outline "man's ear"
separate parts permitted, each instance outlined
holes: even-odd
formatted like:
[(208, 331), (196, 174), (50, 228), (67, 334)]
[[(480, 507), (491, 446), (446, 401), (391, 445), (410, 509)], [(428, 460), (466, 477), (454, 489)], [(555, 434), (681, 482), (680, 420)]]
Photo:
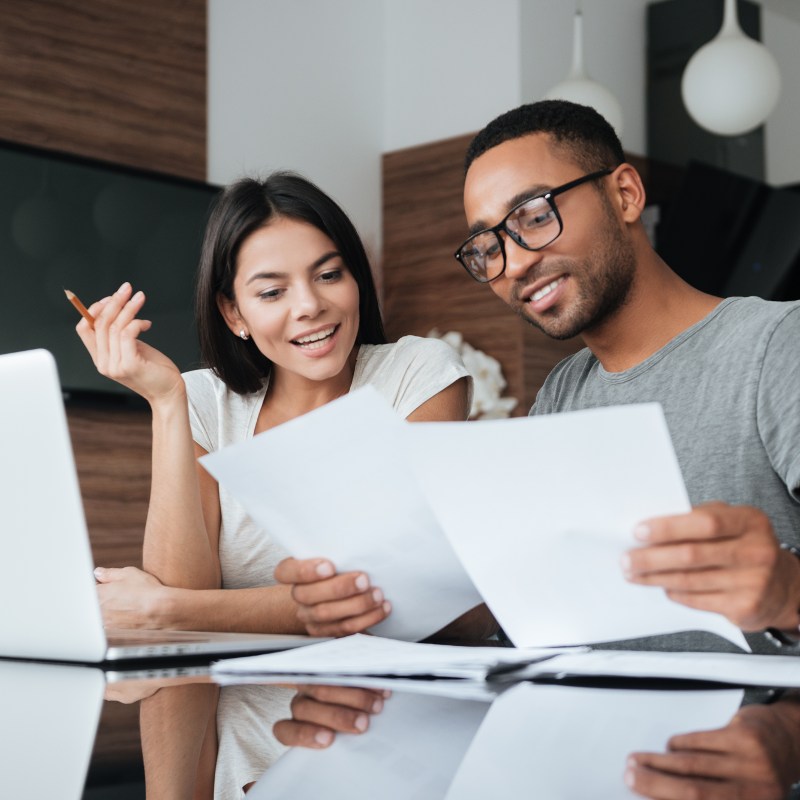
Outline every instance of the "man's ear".
[(222, 293), (218, 293), (216, 297), (216, 303), (219, 310), (228, 327), (235, 335), (240, 336), (242, 330), (246, 330), (246, 326), (239, 313), (238, 308), (234, 300), (225, 297)]
[(626, 223), (633, 223), (639, 220), (646, 203), (646, 194), (640, 174), (631, 164), (623, 163), (612, 173), (611, 178), (613, 182), (613, 191), (623, 219)]

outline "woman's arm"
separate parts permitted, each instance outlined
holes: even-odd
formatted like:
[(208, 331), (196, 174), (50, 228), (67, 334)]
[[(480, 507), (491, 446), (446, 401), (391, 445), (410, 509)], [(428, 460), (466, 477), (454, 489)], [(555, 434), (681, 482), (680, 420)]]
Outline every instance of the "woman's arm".
[(464, 377), (457, 380), (430, 398), (410, 414), (406, 419), (411, 422), (444, 421), (463, 421), (467, 419), (470, 410), (468, 403), (469, 391), (468, 378)]
[[(150, 328), (150, 322), (136, 317), (144, 305), (144, 293), (133, 294), (131, 285), (125, 282), (114, 295), (94, 304), (90, 310), (95, 318), (93, 327), (84, 319), (77, 325), (77, 332), (89, 351), (99, 372), (131, 389), (148, 401), (153, 415), (152, 487), (144, 541), (143, 561), (145, 569), (165, 584), (190, 588), (219, 588), (220, 572), (215, 536), (210, 539), (208, 530), (218, 530), (219, 502), (214, 482), (200, 476), (189, 420), (185, 383), (176, 365), (161, 353), (140, 340), (139, 335)], [(206, 519), (212, 524), (216, 521), (217, 528), (207, 528)]]
[(289, 586), (273, 586), (238, 589), (189, 589), (163, 585), (151, 575), (133, 567), (98, 569), (96, 573), (100, 583), (97, 588), (105, 627), (113, 628), (132, 628), (279, 633), (307, 633), (297, 616), (297, 607), (291, 596)]
[(143, 568), (166, 585), (193, 589), (215, 589), (221, 587), (221, 572), (218, 553), (220, 515), (217, 485), (197, 463), (197, 458), (207, 452), (193, 442), (189, 418), (185, 386), (182, 382), (173, 399), (153, 404), (152, 484), (143, 547)]

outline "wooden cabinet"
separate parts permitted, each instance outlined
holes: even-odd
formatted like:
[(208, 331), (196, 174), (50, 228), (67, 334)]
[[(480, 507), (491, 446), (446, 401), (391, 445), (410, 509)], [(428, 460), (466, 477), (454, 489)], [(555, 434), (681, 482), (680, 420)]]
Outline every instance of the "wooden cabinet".
[(143, 534), (149, 498), (151, 469), (151, 420), (149, 411), (129, 408), (70, 406), (66, 409), (95, 564), (107, 567), (141, 566)]

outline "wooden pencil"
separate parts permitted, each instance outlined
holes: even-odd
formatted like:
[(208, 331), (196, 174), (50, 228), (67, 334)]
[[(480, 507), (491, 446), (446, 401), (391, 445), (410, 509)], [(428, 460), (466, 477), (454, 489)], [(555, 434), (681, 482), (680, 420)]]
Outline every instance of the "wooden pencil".
[(71, 291), (67, 289), (64, 289), (65, 294), (68, 299), (81, 315), (89, 324), (93, 329), (94, 325), (95, 319), (77, 296)]

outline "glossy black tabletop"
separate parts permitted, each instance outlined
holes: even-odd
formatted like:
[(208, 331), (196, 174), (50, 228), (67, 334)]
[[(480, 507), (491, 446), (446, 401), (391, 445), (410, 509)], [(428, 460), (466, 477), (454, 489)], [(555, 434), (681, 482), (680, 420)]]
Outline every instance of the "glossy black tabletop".
[[(0, 660), (0, 738), (2, 797), (80, 799), (243, 797), (242, 786), (250, 785), (247, 798), (452, 798), (631, 798), (626, 779), (632, 753), (653, 753), (648, 772), (648, 796), (677, 798), (800, 797), (790, 786), (800, 779), (800, 697), (794, 692), (711, 687), (685, 684), (569, 685), (560, 682), (511, 684), (496, 692), (484, 684), (467, 686), (448, 681), (387, 682), (393, 692), (363, 735), (340, 734), (327, 750), (285, 749), (271, 733), (274, 721), (287, 714), (293, 690), (281, 685), (255, 682), (218, 686), (204, 666), (109, 674), (97, 668)], [(672, 740), (671, 760), (662, 760)], [(710, 731), (701, 738), (686, 735)]]

